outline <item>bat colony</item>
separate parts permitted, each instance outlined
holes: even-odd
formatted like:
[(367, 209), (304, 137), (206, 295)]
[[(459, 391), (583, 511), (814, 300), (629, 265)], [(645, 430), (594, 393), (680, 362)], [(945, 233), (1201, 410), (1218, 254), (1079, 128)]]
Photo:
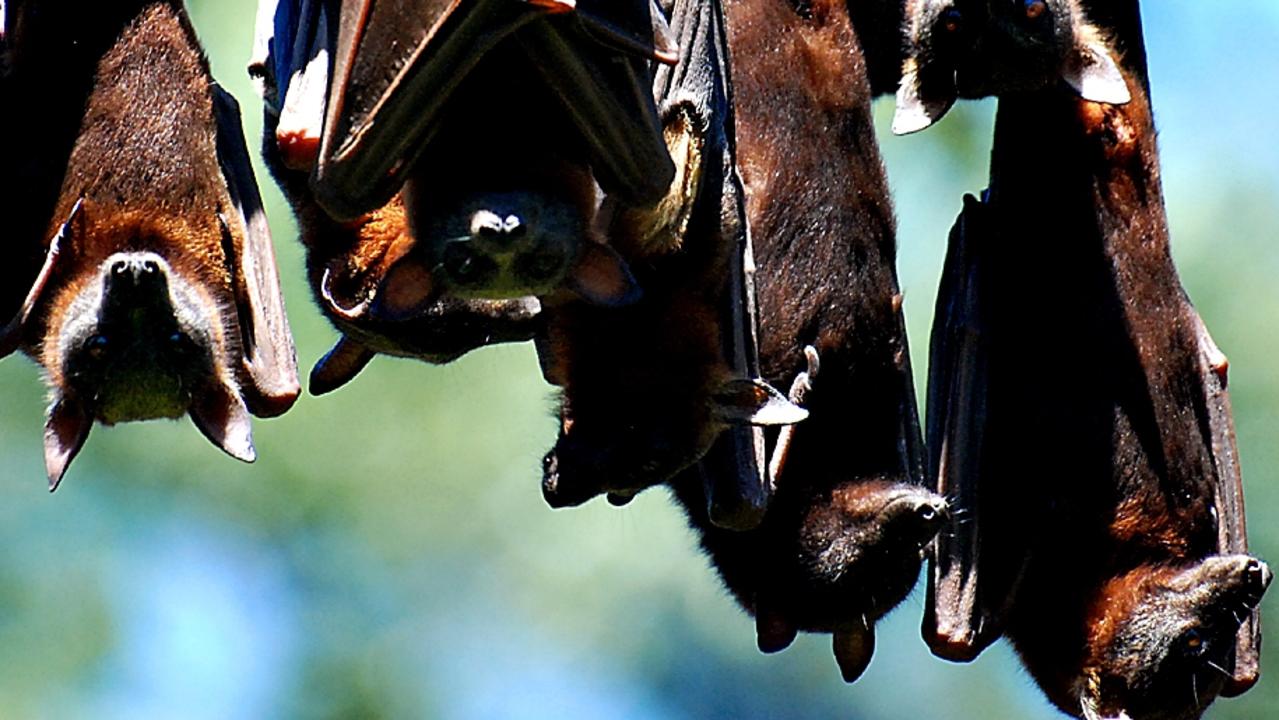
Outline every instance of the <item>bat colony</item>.
[[(484, 344), (534, 340), (545, 379), (560, 389), (559, 437), (544, 459), (543, 494), (551, 507), (575, 506), (602, 494), (619, 506), (653, 485), (669, 486), (729, 591), (755, 619), (759, 649), (779, 652), (801, 631), (829, 633), (842, 677), (853, 682), (872, 660), (875, 624), (910, 592), (928, 562), (924, 638), (938, 657), (966, 662), (1004, 635), (1050, 700), (1067, 714), (1089, 720), (1198, 718), (1216, 696), (1243, 694), (1259, 678), (1260, 601), (1272, 574), (1249, 550), (1224, 358), (1182, 289), (1170, 257), (1138, 0), (262, 0), (251, 72), (264, 99), (263, 157), (298, 217), (310, 289), (340, 337), (309, 377), (315, 395), (346, 385), (379, 353), (445, 364)], [(300, 387), (270, 239), (234, 100), (216, 84), (179, 0), (0, 2), (0, 103), (42, 113), (0, 112), (11, 183), (1, 198), (9, 236), (0, 275), (0, 358), (20, 349), (42, 367), (51, 392), (44, 455), (54, 489), (94, 425), (189, 415), (198, 429), (233, 458), (254, 460), (249, 417), (287, 412)], [(967, 199), (951, 233), (931, 337), (925, 442), (919, 420), (895, 267), (895, 222), (870, 112), (873, 96), (896, 93), (895, 133), (914, 133), (938, 121), (957, 99), (1000, 96), (988, 190)]]

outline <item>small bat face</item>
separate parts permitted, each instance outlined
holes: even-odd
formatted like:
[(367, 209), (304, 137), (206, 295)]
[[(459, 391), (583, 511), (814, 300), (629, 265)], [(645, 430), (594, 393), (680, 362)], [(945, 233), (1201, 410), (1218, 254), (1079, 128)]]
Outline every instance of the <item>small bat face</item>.
[(957, 98), (977, 98), (1049, 87), (1061, 78), (1089, 101), (1126, 104), (1131, 96), (1106, 41), (1087, 20), (1077, 0), (912, 0), (907, 10), (908, 50), (897, 99), (898, 107), (893, 126), (894, 133), (904, 134), (924, 129), (943, 116)]
[(210, 378), (230, 378), (230, 354), (223, 328), (225, 320), (217, 302), (204, 290), (173, 271), (165, 259), (153, 252), (129, 252), (110, 255), (84, 282), (73, 282), (66, 299), (54, 303), (63, 310), (50, 319), (49, 335), (57, 339), (45, 348), (44, 364), (64, 392), (84, 399), (93, 417), (106, 424), (164, 417), (177, 418), (189, 411), (193, 395), (202, 391)]
[(1140, 568), (1107, 584), (1099, 617), (1089, 624), (1093, 635), (1089, 638), (1083, 678), (1079, 681), (1082, 713), (1089, 720), (1192, 720), (1199, 717), (1231, 678), (1236, 639), (1240, 625), (1258, 605), (1273, 576), (1266, 564), (1248, 555), (1215, 556), (1185, 568)]
[(429, 229), (415, 233), (421, 242), (426, 242), (430, 266), (436, 269), (435, 277), (459, 297), (506, 298), (548, 294), (556, 290), (566, 277), (583, 234), (582, 219), (569, 207), (537, 193), (499, 193), (472, 199), (456, 206), (457, 213), (438, 221)]

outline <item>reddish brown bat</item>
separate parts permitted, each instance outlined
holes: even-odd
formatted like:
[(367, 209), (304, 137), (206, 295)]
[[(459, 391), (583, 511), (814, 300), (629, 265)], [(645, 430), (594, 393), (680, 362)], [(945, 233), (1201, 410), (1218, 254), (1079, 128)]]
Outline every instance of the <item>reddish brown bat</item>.
[(6, 137), (24, 137), (10, 146), (16, 155), (12, 211), (24, 233), (16, 237), (20, 255), (43, 257), (40, 266), (20, 281), (26, 295), (0, 334), (0, 357), (19, 347), (43, 366), (53, 395), (44, 439), (50, 485), (55, 488), (96, 421), (107, 424), (187, 414), (212, 442), (239, 460), (254, 460), (249, 413), (270, 417), (288, 410), (298, 394), (296, 368), (267, 226), (244, 144), (236, 102), (215, 85), (181, 3), (152, 1), (82, 7), (80, 3), (20, 2), (7, 7), (11, 59), (6, 91), (16, 106), (42, 106), (50, 87), (79, 96), (53, 99), (49, 117), (7, 118)]
[[(802, 631), (832, 633), (835, 656), (845, 680), (855, 681), (872, 658), (875, 622), (897, 605), (916, 584), (926, 548), (948, 514), (944, 499), (923, 487), (923, 453), (895, 269), (895, 230), (887, 184), (874, 135), (870, 104), (872, 89), (845, 2), (816, 0), (798, 10), (786, 0), (731, 0), (726, 3), (735, 92), (736, 138), (757, 267), (760, 360), (765, 380), (792, 388), (791, 397), (809, 411), (808, 419), (781, 432), (771, 448), (770, 475), (776, 491), (759, 527), (742, 533), (714, 526), (699, 474), (688, 473), (675, 483), (676, 492), (727, 587), (756, 619), (759, 647), (766, 652), (782, 650)], [(725, 472), (732, 465), (703, 462), (704, 473)]]
[(1121, 106), (1093, 103), (1059, 87), (1002, 98), (997, 116), (990, 190), (981, 201), (969, 197), (951, 236), (932, 338), (928, 430), (937, 490), (950, 498), (957, 518), (939, 537), (923, 632), (934, 653), (951, 660), (969, 661), (1003, 634), (1052, 702), (1065, 713), (1090, 720), (1158, 720), (1198, 718), (1217, 696), (1243, 693), (1257, 680), (1260, 642), (1258, 604), (1273, 575), (1264, 563), (1248, 554), (1242, 488), (1226, 384), (1227, 364), (1180, 285), (1171, 257), (1136, 1), (1110, 4), (1107, 26), (1120, 43), (1131, 103)]
[[(670, 180), (670, 164), (656, 126), (645, 58), (673, 61), (662, 14), (648, 0), (619, 3), (503, 2), (454, 3), (426, 0), (388, 7), (360, 1), (301, 2), (264, 2), (256, 74), (264, 78), (270, 118), (266, 152), (300, 216), (316, 298), (347, 337), (315, 371), (316, 389), (328, 389), (348, 380), (377, 351), (443, 362), (483, 343), (528, 338), (543, 296), (572, 296), (611, 306), (633, 301), (639, 291), (625, 264), (594, 232), (598, 188), (640, 202), (657, 198)], [(327, 83), (329, 49), (336, 57)], [(313, 183), (303, 180), (314, 164)]]
[(1121, 104), (1129, 101), (1128, 90), (1104, 35), (1088, 18), (1081, 0), (908, 0), (906, 7), (906, 51), (893, 126), (894, 133), (903, 134), (920, 131), (940, 119), (958, 98), (974, 98), (1039, 89), (1064, 81), (1082, 97), (1097, 102)]
[(607, 209), (609, 242), (628, 260), (644, 289), (644, 296), (631, 307), (610, 309), (569, 302), (553, 307), (539, 349), (548, 380), (563, 386), (562, 434), (544, 461), (543, 495), (553, 507), (577, 505), (606, 492), (614, 503), (622, 503), (643, 489), (665, 482), (700, 459), (726, 428), (750, 424), (786, 424), (800, 420), (805, 413), (735, 360), (730, 350), (737, 327), (732, 305), (742, 301), (740, 286), (745, 280), (741, 251), (746, 237), (740, 185), (733, 156), (731, 87), (726, 69), (723, 22), (719, 2), (675, 2), (670, 21), (684, 51), (679, 66), (658, 71), (654, 87), (677, 172), (666, 197), (652, 208), (613, 202)]

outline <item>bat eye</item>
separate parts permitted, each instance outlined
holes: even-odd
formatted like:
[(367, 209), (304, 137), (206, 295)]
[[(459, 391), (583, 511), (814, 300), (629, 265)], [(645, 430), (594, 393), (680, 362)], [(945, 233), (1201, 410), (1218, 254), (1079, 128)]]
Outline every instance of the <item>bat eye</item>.
[(1042, 0), (1024, 0), (1024, 9), (1025, 15), (1028, 19), (1033, 20), (1037, 19), (1044, 15), (1047, 10), (1047, 4)]
[(962, 23), (963, 17), (961, 12), (957, 9), (952, 7), (942, 12), (939, 19), (940, 27), (948, 34), (957, 34), (962, 28)]
[(1180, 643), (1185, 654), (1189, 656), (1198, 656), (1203, 654), (1206, 650), (1206, 644), (1202, 635), (1197, 629), (1191, 629), (1182, 634), (1180, 639)]
[(99, 334), (95, 334), (88, 339), (85, 344), (85, 350), (92, 360), (100, 360), (105, 356), (110, 343), (107, 337)]

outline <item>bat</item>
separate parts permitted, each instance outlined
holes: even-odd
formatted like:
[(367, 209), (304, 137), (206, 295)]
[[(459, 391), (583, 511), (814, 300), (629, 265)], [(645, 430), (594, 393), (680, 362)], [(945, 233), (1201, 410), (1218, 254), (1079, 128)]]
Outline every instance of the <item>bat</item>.
[[(486, 342), (527, 339), (544, 299), (571, 296), (610, 306), (632, 303), (640, 291), (626, 264), (596, 233), (597, 185), (635, 196), (670, 180), (670, 167), (647, 88), (647, 59), (673, 60), (663, 16), (648, 3), (481, 2), (469, 3), (420, 2), (403, 7), (293, 1), (260, 7), (258, 53), (250, 71), (260, 79), (274, 133), (264, 152), (302, 220), (312, 286), (320, 305), (347, 337), (314, 372), (312, 389), (331, 389), (350, 379), (377, 351), (443, 362)], [(511, 108), (519, 108), (519, 126), (511, 123)], [(334, 56), (331, 81), (324, 58)]]
[[(1001, 635), (1008, 638), (1046, 695), (1062, 712), (1089, 720), (1199, 717), (1217, 695), (1236, 696), (1255, 684), (1259, 671), (1259, 602), (1273, 575), (1264, 563), (1248, 554), (1241, 480), (1226, 384), (1227, 364), (1181, 286), (1171, 259), (1143, 54), (1126, 52), (1124, 73), (1133, 101), (1123, 106), (1091, 102), (1057, 87), (1000, 99), (989, 192), (981, 199), (969, 197), (951, 235), (932, 337), (927, 430), (936, 490), (950, 499), (955, 519), (939, 536), (935, 563), (931, 566), (923, 634), (935, 654), (952, 660), (969, 661)], [(1121, 10), (1136, 19), (1136, 2)], [(1120, 39), (1139, 47), (1140, 34)]]
[(623, 504), (643, 490), (667, 481), (702, 457), (725, 430), (735, 427), (793, 424), (806, 413), (750, 370), (744, 314), (732, 306), (744, 301), (746, 229), (732, 146), (732, 108), (722, 16), (718, 2), (676, 2), (671, 11), (671, 27), (685, 50), (679, 65), (659, 70), (653, 85), (676, 172), (666, 197), (653, 206), (637, 207), (621, 201), (609, 202), (600, 214), (609, 219), (607, 240), (634, 269), (645, 294), (629, 307), (610, 308), (578, 302), (560, 303), (548, 309), (547, 328), (537, 341), (546, 379), (562, 387), (561, 435), (544, 460), (543, 495), (551, 507), (575, 506), (604, 493), (615, 504)]
[[(85, 92), (76, 100), (56, 100), (56, 109), (76, 114), (26, 126), (31, 141), (16, 149), (18, 171), (65, 157), (65, 165), (17, 179), (36, 200), (51, 197), (46, 230), (18, 237), (43, 255), (39, 269), (23, 283), (25, 298), (0, 332), (0, 358), (20, 348), (42, 366), (53, 395), (44, 438), (50, 489), (56, 487), (96, 421), (105, 424), (189, 415), (199, 430), (228, 454), (245, 461), (254, 460), (249, 413), (268, 418), (287, 411), (299, 394), (293, 345), (284, 311), (269, 233), (243, 139), (236, 102), (215, 84), (180, 2), (125, 2), (77, 14), (55, 2), (11, 5), (14, 101), (35, 103), (26, 95), (50, 87)], [(17, 207), (25, 227), (37, 227), (33, 212)]]
[[(809, 412), (807, 420), (780, 430), (769, 445), (769, 473), (774, 495), (758, 528), (738, 532), (715, 524), (699, 473), (689, 471), (674, 483), (675, 492), (726, 586), (755, 619), (758, 645), (766, 653), (786, 648), (800, 631), (830, 633), (835, 657), (845, 680), (856, 681), (872, 659), (875, 622), (899, 603), (916, 584), (926, 549), (948, 515), (947, 501), (924, 486), (924, 459), (894, 261), (895, 231), (887, 184), (874, 136), (869, 76), (845, 2), (812, 2), (805, 14), (782, 0), (732, 0), (725, 5), (733, 63), (737, 150), (755, 255), (759, 324), (759, 359), (766, 382), (791, 385), (790, 398)], [(731, 471), (731, 463), (710, 464), (714, 451), (701, 463), (702, 474)], [(792, 72), (794, 67), (821, 67), (818, 75)]]
[(892, 129), (898, 135), (923, 130), (941, 118), (958, 98), (977, 98), (1050, 86), (1062, 79), (1082, 97), (1096, 102), (1122, 104), (1131, 98), (1106, 36), (1087, 19), (1081, 0), (907, 0), (907, 46)]

